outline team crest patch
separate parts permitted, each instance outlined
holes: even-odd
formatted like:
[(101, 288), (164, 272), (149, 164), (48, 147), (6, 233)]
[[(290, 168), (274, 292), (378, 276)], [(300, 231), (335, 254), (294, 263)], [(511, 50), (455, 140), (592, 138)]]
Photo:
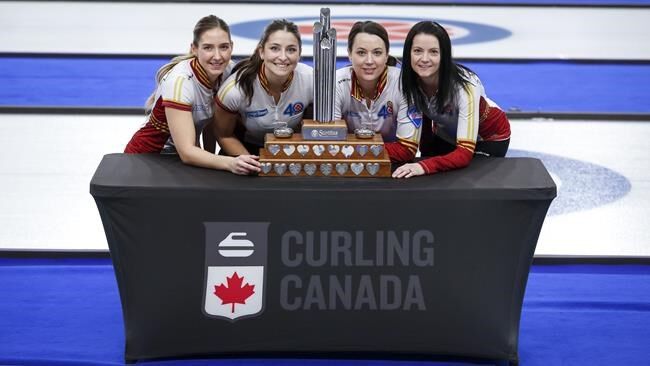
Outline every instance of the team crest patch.
[(407, 113), (409, 120), (418, 128), (421, 126), (422, 122), (422, 114), (420, 111), (419, 112), (415, 106), (410, 106), (407, 112)]
[(289, 103), (287, 107), (285, 109), (283, 113), (284, 115), (293, 116), (302, 113), (305, 105), (301, 102), (296, 102), (294, 103)]
[(241, 318), (257, 316), (263, 312), (264, 308), (268, 231), (269, 223), (251, 222), (223, 223), (219, 222), (205, 222), (206, 241), (204, 301), (203, 312), (208, 316), (233, 321)]

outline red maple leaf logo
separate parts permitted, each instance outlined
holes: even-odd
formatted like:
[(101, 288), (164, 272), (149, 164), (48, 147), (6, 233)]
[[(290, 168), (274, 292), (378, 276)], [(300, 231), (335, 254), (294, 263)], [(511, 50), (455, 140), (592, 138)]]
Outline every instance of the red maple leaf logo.
[(223, 283), (218, 286), (214, 286), (215, 288), (214, 294), (222, 300), (222, 304), (232, 304), (232, 313), (235, 313), (235, 304), (245, 304), (245, 300), (254, 294), (254, 289), (255, 285), (246, 284), (243, 287), (242, 284), (244, 277), (239, 277), (236, 272), (230, 277), (226, 277), (228, 286), (226, 287)]

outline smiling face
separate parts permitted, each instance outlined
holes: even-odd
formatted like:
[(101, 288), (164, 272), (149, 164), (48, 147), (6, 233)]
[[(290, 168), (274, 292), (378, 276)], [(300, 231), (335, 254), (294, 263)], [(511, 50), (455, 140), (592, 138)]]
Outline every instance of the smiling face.
[(420, 33), (413, 38), (413, 42), (410, 53), (411, 59), (411, 67), (418, 76), (425, 81), (433, 82), (437, 83), (438, 79), (438, 73), (440, 68), (441, 54), (439, 42), (438, 38), (433, 35), (424, 33)]
[(384, 41), (379, 36), (367, 33), (358, 33), (355, 37), (351, 48), (349, 57), (356, 76), (360, 81), (368, 83), (372, 82), (376, 83), (385, 69), (388, 58), (388, 55)]
[(300, 58), (300, 46), (299, 41), (293, 33), (283, 30), (278, 30), (269, 35), (268, 39), (264, 44), (262, 48), (258, 50), (260, 56), (264, 64), (266, 75), (270, 80), (282, 81), (286, 80), (295, 69)]
[(220, 28), (213, 28), (204, 32), (200, 38), (198, 44), (192, 44), (191, 49), (192, 54), (197, 57), (199, 63), (207, 73), (210, 81), (214, 83), (227, 67), (231, 59), (232, 49), (232, 43), (227, 32)]

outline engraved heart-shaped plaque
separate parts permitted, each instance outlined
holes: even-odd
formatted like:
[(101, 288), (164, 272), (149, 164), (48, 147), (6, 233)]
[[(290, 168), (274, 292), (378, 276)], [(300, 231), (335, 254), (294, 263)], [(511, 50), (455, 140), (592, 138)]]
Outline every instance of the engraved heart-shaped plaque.
[(283, 145), (283, 151), (287, 156), (291, 156), (294, 152), (296, 148), (295, 147), (294, 145)]
[(309, 151), (309, 147), (306, 145), (298, 145), (297, 147), (297, 151), (303, 156), (305, 156)]
[(277, 155), (280, 150), (280, 146), (276, 144), (272, 144), (268, 146), (268, 150), (273, 156)]
[(344, 163), (337, 163), (335, 167), (336, 170), (339, 175), (344, 175), (348, 170), (348, 164)]
[(374, 176), (375, 175), (376, 175), (379, 170), (379, 166), (380, 167), (378, 163), (367, 163), (366, 165), (366, 169), (370, 175)]
[(383, 150), (383, 146), (381, 145), (372, 145), (370, 148), (370, 150), (375, 157), (378, 157), (381, 153)]
[(297, 176), (300, 172), (302, 168), (302, 167), (300, 163), (292, 163), (290, 164), (289, 165), (289, 170), (292, 175)]
[(325, 150), (325, 147), (322, 145), (313, 145), (312, 148), (312, 150), (316, 156), (321, 156)]
[(332, 164), (330, 163), (324, 163), (320, 165), (320, 169), (321, 173), (325, 176), (329, 176), (331, 174), (332, 170)]
[(305, 172), (310, 176), (312, 176), (316, 171), (316, 165), (313, 163), (307, 163), (309, 164), (305, 164), (304, 169)]
[(283, 175), (286, 170), (287, 167), (285, 163), (275, 163), (274, 166), (274, 170), (277, 175)]
[(271, 170), (272, 168), (272, 164), (267, 162), (265, 163), (261, 163), (261, 169), (264, 174), (268, 174)]
[(346, 158), (348, 158), (353, 154), (354, 150), (354, 148), (350, 145), (344, 145), (341, 150), (343, 154)]
[(368, 151), (368, 146), (366, 145), (357, 145), (356, 149), (358, 153), (360, 156), (364, 156)]
[(349, 165), (351, 165), (351, 169), (355, 175), (360, 175), (364, 168), (364, 164), (362, 163), (353, 163)]
[(338, 145), (328, 145), (328, 151), (331, 156), (333, 156), (337, 155), (340, 150), (340, 146)]

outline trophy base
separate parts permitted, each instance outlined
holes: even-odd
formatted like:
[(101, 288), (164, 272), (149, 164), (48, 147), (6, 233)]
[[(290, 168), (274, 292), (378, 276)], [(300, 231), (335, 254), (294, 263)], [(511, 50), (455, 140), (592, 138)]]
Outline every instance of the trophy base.
[(307, 141), (322, 141), (326, 140), (335, 141), (345, 141), (347, 138), (348, 130), (346, 122), (343, 120), (338, 120), (331, 122), (321, 122), (307, 119), (303, 121), (302, 132), (303, 139)]
[(277, 159), (265, 159), (262, 163), (262, 170), (259, 175), (267, 177), (311, 176), (326, 177), (354, 177), (377, 178), (386, 178), (391, 176), (391, 167), (390, 160), (387, 158), (372, 160), (356, 160), (352, 162), (342, 159), (292, 159), (281, 158)]
[(271, 134), (267, 134), (265, 138), (265, 148), (261, 149), (259, 154), (262, 171), (259, 175), (271, 177), (286, 176), (319, 176), (342, 177), (391, 177), (390, 157), (385, 149), (382, 137), (378, 134), (369, 139), (360, 139), (352, 134), (348, 134), (345, 141), (305, 141), (299, 134), (285, 139), (278, 138)]

